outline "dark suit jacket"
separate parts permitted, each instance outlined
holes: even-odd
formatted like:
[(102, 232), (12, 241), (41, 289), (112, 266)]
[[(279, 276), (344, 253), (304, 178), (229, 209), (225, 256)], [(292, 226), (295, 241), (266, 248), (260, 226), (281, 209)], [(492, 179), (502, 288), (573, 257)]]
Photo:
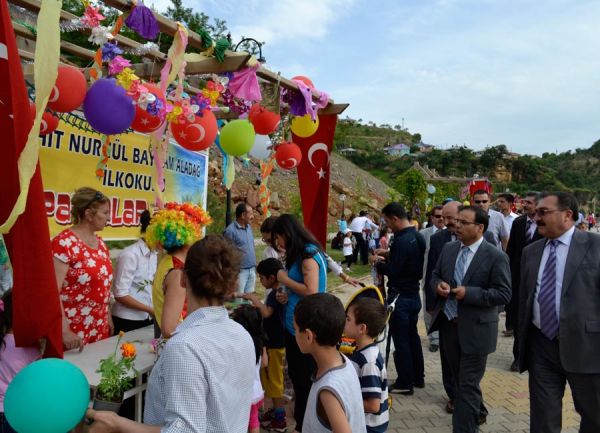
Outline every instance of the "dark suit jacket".
[[(562, 366), (567, 372), (583, 374), (600, 374), (600, 235), (592, 233), (575, 230), (568, 252), (561, 292), (559, 326), (559, 337), (560, 358)], [(533, 305), (538, 273), (546, 239), (541, 239), (529, 245), (524, 249), (521, 264), (520, 295), (519, 329), (520, 367), (521, 372), (528, 369), (527, 347), (533, 311)]]
[[(425, 283), (424, 287), (425, 297), (425, 305), (426, 311), (431, 311), (434, 309), (436, 302), (436, 295), (435, 286), (433, 289), (430, 284), (432, 274), (443, 248), (446, 243), (451, 242), (451, 233), (448, 229), (444, 229), (431, 236), (430, 240), (430, 244), (425, 275)], [(489, 232), (485, 232), (484, 237), (488, 242), (495, 243), (493, 233)]]
[[(466, 287), (466, 293), (464, 299), (458, 301), (458, 335), (462, 352), (475, 355), (486, 355), (492, 353), (496, 350), (498, 327), (498, 306), (504, 305), (509, 302), (511, 295), (509, 262), (506, 254), (484, 239), (465, 273), (462, 285)], [(453, 277), (456, 260), (462, 243), (457, 241), (445, 245), (432, 274), (430, 285), (434, 290), (441, 281), (450, 283)], [(430, 332), (439, 329), (439, 319), (447, 299), (436, 295), (436, 304), (433, 314)]]
[(507, 247), (506, 252), (509, 257), (512, 281), (513, 303), (518, 302), (517, 292), (518, 293), (520, 278), (520, 266), (523, 249), (530, 243), (534, 242), (542, 237), (536, 230), (531, 241), (527, 243), (527, 236), (526, 231), (527, 219), (527, 215), (521, 215), (514, 220), (511, 228), (510, 235)]

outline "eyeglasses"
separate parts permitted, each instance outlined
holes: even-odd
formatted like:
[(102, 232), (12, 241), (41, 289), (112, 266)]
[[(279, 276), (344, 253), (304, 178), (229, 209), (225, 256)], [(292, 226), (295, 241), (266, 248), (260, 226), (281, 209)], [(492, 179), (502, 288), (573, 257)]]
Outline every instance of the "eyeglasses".
[(557, 209), (551, 210), (542, 208), (540, 209), (536, 209), (535, 214), (540, 217), (543, 217), (548, 214), (559, 211), (563, 211), (561, 209)]
[(474, 200), (474, 203), (477, 204), (485, 204), (489, 202), (489, 200)]
[(461, 225), (466, 225), (464, 226), (473, 225), (481, 225), (481, 223), (474, 222), (458, 219), (456, 220), (456, 224)]
[(433, 218), (440, 219), (444, 218), (443, 215), (433, 215)]

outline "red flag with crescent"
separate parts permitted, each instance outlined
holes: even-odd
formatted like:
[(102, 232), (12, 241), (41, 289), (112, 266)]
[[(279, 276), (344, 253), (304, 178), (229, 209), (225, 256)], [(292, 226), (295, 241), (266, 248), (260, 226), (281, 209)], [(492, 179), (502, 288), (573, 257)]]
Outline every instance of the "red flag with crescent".
[(332, 149), (337, 120), (337, 115), (319, 115), (319, 129), (310, 137), (302, 138), (294, 135), (293, 140), (302, 150), (302, 159), (298, 169), (298, 176), (302, 205), (304, 224), (325, 249), (327, 244), (328, 203), (330, 179), (330, 156)]
[[(49, 231), (45, 208), (44, 195), (39, 164), (31, 181), (25, 210), (5, 237), (6, 243), (13, 269), (13, 330), (17, 346), (38, 346), (38, 339), (46, 339), (45, 357), (62, 357), (63, 352), (61, 326), (62, 316), (53, 265)], [(2, 184), (0, 191), (0, 221), (4, 223), (13, 207), (20, 191), (17, 163), (19, 157), (25, 145), (32, 121), (26, 87), (7, 2), (0, 0), (0, 84), (0, 131), (2, 131), (0, 169)]]

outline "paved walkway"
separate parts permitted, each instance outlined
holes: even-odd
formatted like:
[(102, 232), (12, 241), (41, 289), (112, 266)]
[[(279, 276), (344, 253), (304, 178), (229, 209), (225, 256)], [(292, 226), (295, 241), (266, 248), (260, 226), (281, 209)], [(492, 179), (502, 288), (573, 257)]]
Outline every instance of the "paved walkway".
[[(489, 411), (487, 423), (480, 427), (481, 433), (511, 432), (516, 433), (529, 433), (529, 400), (527, 375), (510, 372), (509, 368), (512, 361), (512, 338), (503, 337), (500, 330), (497, 351), (488, 357), (486, 373), (482, 382), (482, 390), (486, 406)], [(431, 353), (428, 349), (429, 345), (423, 321), (419, 320), (419, 326), (425, 362), (426, 384), (425, 389), (415, 389), (415, 394), (411, 396), (394, 395), (390, 418), (389, 432), (400, 433), (451, 433), (451, 416), (444, 411), (447, 400), (442, 384), (439, 352)], [(579, 418), (574, 409), (571, 395), (568, 387), (563, 403), (563, 433), (577, 433), (579, 424)], [(355, 289), (341, 286), (337, 294), (344, 302)], [(397, 376), (391, 355), (388, 367), (388, 376), (393, 380)], [(504, 324), (504, 313), (500, 320), (500, 329)]]

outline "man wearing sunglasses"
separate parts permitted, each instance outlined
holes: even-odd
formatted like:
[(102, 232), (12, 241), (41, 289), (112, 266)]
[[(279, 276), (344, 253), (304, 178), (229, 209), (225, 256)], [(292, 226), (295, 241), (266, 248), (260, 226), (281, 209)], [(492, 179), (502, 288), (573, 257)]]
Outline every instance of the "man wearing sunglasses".
[(578, 217), (578, 202), (572, 194), (563, 192), (543, 193), (537, 205), (535, 220), (539, 234), (545, 237), (525, 247), (521, 263), (519, 314), (519, 360), (520, 372), (529, 370), (529, 383), (531, 419), (530, 429), (531, 433), (560, 433), (562, 421), (562, 401), (567, 381), (572, 392), (575, 408), (581, 417), (580, 433), (596, 433), (600, 431), (600, 238), (597, 234), (575, 230), (575, 223)]
[(509, 262), (507, 255), (485, 240), (483, 236), (488, 224), (488, 216), (483, 209), (473, 206), (464, 206), (459, 209), (458, 217), (455, 222), (458, 241), (446, 243), (432, 273), (431, 286), (436, 292), (436, 303), (433, 313), (433, 322), (430, 332), (439, 329), (442, 347), (451, 370), (456, 392), (453, 416), (453, 433), (474, 433), (478, 431), (478, 425), (486, 421), (482, 413), (483, 400), (480, 385), (485, 372), (487, 356), (496, 351), (498, 327), (498, 306), (508, 303), (511, 295)]
[(495, 241), (495, 245), (505, 251), (508, 242), (509, 234), (509, 228), (506, 222), (503, 214), (490, 208), (491, 200), (489, 193), (484, 190), (478, 190), (474, 192), (472, 202), (473, 205), (482, 209), (486, 212), (489, 218), (489, 224), (487, 230), (493, 234)]

